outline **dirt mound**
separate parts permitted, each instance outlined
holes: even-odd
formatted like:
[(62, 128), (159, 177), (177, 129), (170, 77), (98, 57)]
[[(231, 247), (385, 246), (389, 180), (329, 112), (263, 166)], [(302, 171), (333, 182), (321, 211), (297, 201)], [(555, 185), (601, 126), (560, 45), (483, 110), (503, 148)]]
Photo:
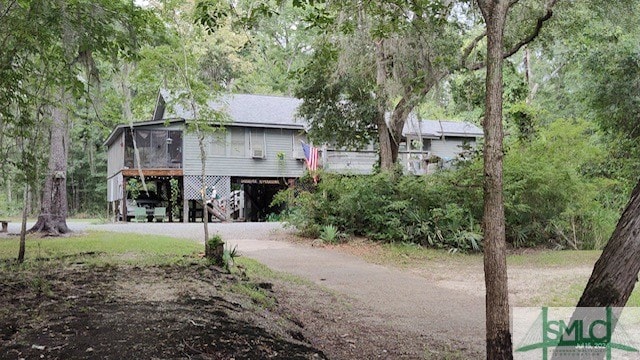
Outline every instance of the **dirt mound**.
[(189, 266), (153, 267), (146, 268), (114, 267), (88, 268), (84, 266), (61, 269), (39, 267), (35, 270), (0, 269), (0, 303), (4, 304), (0, 312), (0, 358), (84, 359), (89, 358), (112, 359), (172, 359), (179, 358), (202, 359), (324, 359), (324, 354), (308, 345), (301, 336), (300, 326), (264, 308), (252, 305), (250, 299), (228, 292), (229, 284), (245, 281), (220, 272), (216, 269), (194, 264)]

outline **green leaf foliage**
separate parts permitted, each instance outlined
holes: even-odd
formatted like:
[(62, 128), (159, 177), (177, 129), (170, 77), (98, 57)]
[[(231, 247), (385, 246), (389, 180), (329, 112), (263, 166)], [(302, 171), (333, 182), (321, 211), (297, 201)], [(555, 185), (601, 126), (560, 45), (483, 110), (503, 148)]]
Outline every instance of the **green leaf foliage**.
[(375, 139), (376, 131), (375, 119), (377, 115), (376, 102), (373, 91), (372, 83), (359, 76), (347, 74), (334, 79), (333, 73), (338, 61), (338, 50), (332, 45), (324, 43), (316, 51), (308, 66), (299, 72), (300, 85), (296, 93), (297, 97), (305, 99), (298, 110), (300, 114), (307, 119), (310, 129), (310, 138), (317, 143), (328, 142), (340, 147), (355, 148), (361, 148), (369, 144)]
[(387, 173), (381, 173), (373, 176), (344, 176), (324, 174), (316, 190), (312, 192), (290, 189), (278, 194), (276, 201), (285, 202), (289, 205), (289, 222), (298, 228), (303, 235), (328, 237), (328, 228), (334, 228), (338, 231), (359, 236), (365, 236), (376, 240), (388, 242), (396, 241), (411, 242), (433, 247), (469, 251), (482, 249), (477, 223), (470, 221), (470, 206), (461, 206), (447, 200), (448, 193), (441, 192), (446, 187), (440, 177), (447, 177), (449, 173), (427, 177), (399, 176)]
[[(456, 169), (423, 176), (406, 176), (383, 173), (367, 176), (347, 176), (324, 174), (315, 190), (290, 189), (278, 194), (276, 201), (288, 204), (288, 221), (299, 229), (302, 234), (315, 237), (326, 233), (327, 226), (334, 226), (338, 231), (386, 242), (411, 242), (426, 246), (454, 251), (478, 251), (482, 249), (481, 221), (483, 208), (482, 191), (482, 158), (477, 156), (471, 160), (458, 163)], [(600, 136), (588, 122), (580, 120), (558, 120), (526, 139), (515, 136), (508, 139), (508, 148), (504, 161), (504, 189), (507, 237), (510, 244), (517, 247), (536, 246), (571, 248), (598, 248), (603, 246), (614, 226), (624, 200), (617, 196), (618, 182), (593, 173), (592, 167), (606, 160), (606, 152), (600, 144)]]

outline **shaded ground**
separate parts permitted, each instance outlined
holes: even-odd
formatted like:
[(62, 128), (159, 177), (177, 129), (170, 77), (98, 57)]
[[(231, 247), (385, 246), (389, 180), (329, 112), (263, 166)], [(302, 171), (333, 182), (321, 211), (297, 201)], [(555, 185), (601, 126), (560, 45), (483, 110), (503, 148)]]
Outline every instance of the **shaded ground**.
[(276, 312), (257, 306), (246, 298), (225, 290), (231, 285), (236, 284), (261, 291), (271, 298), (270, 284), (255, 284), (219, 272), (216, 268), (199, 265), (139, 268), (113, 267), (93, 268), (77, 265), (70, 268), (45, 267), (25, 272), (0, 270), (0, 304), (0, 359), (78, 359), (89, 358), (112, 359), (168, 359), (179, 358), (202, 359), (325, 359), (322, 352), (311, 347), (300, 332), (301, 326), (281, 316)]
[[(395, 346), (378, 344), (382, 340), (376, 334), (380, 333), (390, 339), (386, 344), (390, 344), (398, 339), (411, 339), (413, 342), (401, 341), (401, 349), (395, 356), (411, 358), (439, 358), (441, 351), (446, 349), (462, 358), (484, 357), (484, 294), (450, 289), (431, 281), (426, 281), (422, 276), (388, 266), (369, 263), (358, 256), (342, 253), (332, 248), (312, 245), (310, 241), (297, 242), (290, 229), (283, 229), (280, 223), (216, 223), (209, 226), (210, 233), (219, 233), (228, 244), (237, 245), (241, 255), (257, 260), (272, 269), (294, 275), (339, 295), (358, 313), (359, 319), (354, 320), (372, 334), (371, 340), (364, 339), (358, 343), (371, 343), (371, 353), (378, 354)], [(157, 224), (130, 224), (109, 224), (85, 227), (96, 230), (153, 234), (160, 234), (202, 241), (202, 224), (163, 223)], [(337, 343), (331, 338), (322, 340), (319, 335), (313, 344), (328, 354), (332, 354), (329, 348)], [(346, 321), (327, 317), (330, 322), (320, 327), (327, 331), (341, 328)], [(297, 306), (301, 307), (309, 301), (303, 295)], [(350, 359), (355, 356), (343, 356), (338, 353), (338, 359)], [(310, 323), (315, 321), (309, 316)]]
[[(256, 259), (273, 269), (305, 279), (305, 283), (275, 280), (270, 294), (278, 299), (276, 307), (244, 321), (246, 326), (259, 326), (292, 341), (302, 339), (332, 359), (424, 359), (472, 359), (484, 357), (484, 282), (481, 257), (424, 257), (416, 259), (403, 253), (388, 260), (378, 244), (353, 242), (345, 245), (325, 246), (315, 242), (297, 239), (279, 224), (269, 223), (232, 224), (211, 224), (210, 231), (221, 235), (228, 243), (235, 245), (244, 256)], [(571, 264), (546, 268), (545, 263), (509, 266), (511, 304), (517, 306), (548, 303), (551, 284), (563, 284), (569, 279), (587, 279), (592, 262)], [(139, 293), (148, 301), (164, 303), (162, 296), (184, 287), (198, 299), (219, 296), (219, 292), (200, 293), (202, 278), (191, 279), (188, 270), (183, 279), (176, 274), (152, 278), (146, 283), (133, 282), (121, 274), (113, 283), (119, 283), (116, 294), (134, 304)], [(84, 229), (166, 235), (184, 239), (202, 240), (202, 224), (111, 224), (92, 226), (84, 224), (72, 224), (78, 232)], [(204, 355), (194, 352), (172, 356), (181, 358), (195, 357), (208, 358)], [(270, 329), (270, 324), (291, 324), (287, 330)], [(187, 310), (179, 307), (166, 307), (167, 311), (179, 314)], [(195, 308), (203, 314), (218, 308)], [(246, 306), (232, 314), (240, 312), (251, 313)], [(176, 344), (179, 349), (190, 349), (185, 345)], [(146, 340), (162, 338), (160, 333)], [(176, 303), (186, 306), (192, 303), (183, 301)], [(171, 356), (157, 355), (163, 359)]]

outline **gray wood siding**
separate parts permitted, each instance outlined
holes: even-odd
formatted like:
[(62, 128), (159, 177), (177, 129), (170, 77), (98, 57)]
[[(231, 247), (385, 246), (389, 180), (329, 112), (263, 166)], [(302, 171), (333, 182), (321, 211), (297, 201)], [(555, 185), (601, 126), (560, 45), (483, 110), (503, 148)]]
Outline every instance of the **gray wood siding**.
[(124, 153), (125, 149), (124, 138), (124, 133), (121, 133), (111, 144), (108, 149), (107, 156), (108, 154), (108, 161), (107, 178), (110, 178), (116, 174), (121, 171), (124, 166)]
[[(464, 141), (457, 139), (447, 139), (445, 136), (445, 139), (437, 139), (431, 140), (431, 152), (432, 154), (444, 159), (454, 159), (462, 150), (461, 146), (463, 145)], [(470, 145), (475, 146), (475, 141), (468, 141), (467, 143)]]
[(124, 186), (122, 174), (117, 174), (117, 176), (112, 177), (107, 180), (107, 201), (111, 202), (122, 199), (123, 195), (123, 186)]
[[(298, 130), (280, 129), (264, 129), (265, 146), (264, 151), (264, 158), (253, 158), (250, 146), (250, 128), (243, 128), (245, 133), (245, 147), (244, 156), (231, 156), (230, 131), (226, 131), (226, 155), (222, 156), (207, 155), (206, 169), (207, 175), (248, 177), (299, 177), (304, 174), (305, 166), (304, 161), (295, 159), (294, 152), (294, 134)], [(201, 175), (201, 170), (200, 152), (197, 138), (194, 133), (185, 133), (183, 144), (183, 170), (185, 175)], [(212, 135), (205, 140), (208, 154), (211, 149), (209, 145), (216, 135)], [(284, 153), (284, 159), (278, 159), (278, 153)], [(295, 145), (300, 147), (300, 143)]]
[(344, 174), (371, 174), (373, 171), (373, 167), (377, 160), (378, 156), (375, 151), (357, 151), (328, 150), (324, 156), (323, 154), (324, 165), (324, 169), (329, 172)]

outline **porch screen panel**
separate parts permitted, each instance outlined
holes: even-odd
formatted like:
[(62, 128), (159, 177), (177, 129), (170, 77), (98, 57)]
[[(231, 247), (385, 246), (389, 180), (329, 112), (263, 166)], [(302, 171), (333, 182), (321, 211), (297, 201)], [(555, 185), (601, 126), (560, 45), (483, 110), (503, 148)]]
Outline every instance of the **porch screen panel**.
[(143, 168), (149, 168), (151, 161), (151, 132), (147, 130), (135, 130), (135, 136), (136, 146), (138, 151), (140, 163), (138, 165), (138, 159), (135, 155), (135, 147), (134, 150), (134, 162), (136, 167), (140, 166)]
[(134, 157), (133, 139), (130, 131), (129, 130), (125, 130), (125, 153), (124, 166), (128, 168), (135, 168)]
[(167, 149), (168, 139), (168, 131), (159, 130), (151, 131), (151, 142), (149, 158), (149, 167), (156, 168), (164, 168), (168, 167), (169, 161), (168, 153)]
[(168, 142), (168, 146), (169, 168), (182, 168), (182, 145), (183, 147), (182, 132), (180, 131), (169, 131)]
[[(135, 138), (140, 160), (140, 165), (135, 155), (133, 140), (130, 135), (125, 135), (126, 150), (125, 157), (125, 166), (132, 168), (140, 166), (143, 168), (162, 168), (181, 167), (181, 153), (182, 145), (181, 134), (179, 131), (153, 130), (135, 130)], [(177, 163), (172, 163), (172, 155), (176, 158)]]

